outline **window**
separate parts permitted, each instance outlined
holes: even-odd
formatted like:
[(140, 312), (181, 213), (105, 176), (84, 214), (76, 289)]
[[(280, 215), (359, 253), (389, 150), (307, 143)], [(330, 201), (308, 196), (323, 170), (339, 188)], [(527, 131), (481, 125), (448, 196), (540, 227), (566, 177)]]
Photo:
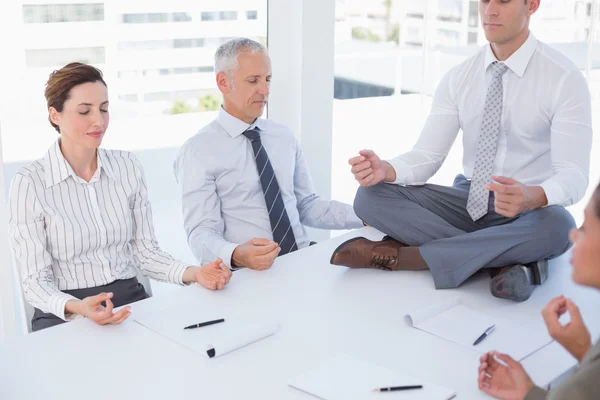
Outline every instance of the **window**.
[(59, 67), (75, 61), (91, 64), (103, 64), (105, 61), (105, 47), (90, 47), (88, 48), (73, 48), (51, 49), (40, 49), (26, 50), (25, 53), (27, 67)]
[(472, 1), (469, 4), (469, 16), (468, 23), (469, 27), (476, 27), (478, 26), (479, 18), (479, 2), (475, 1), (476, 2)]
[[(0, 0), (0, 13), (4, 30), (19, 33), (3, 39), (11, 43), (3, 50), (2, 59), (22, 60), (22, 68), (0, 62), (0, 76), (15, 76), (12, 83), (0, 85), (0, 119), (7, 188), (17, 169), (26, 163), (42, 157), (57, 135), (49, 123), (44, 95), (44, 85), (50, 73), (70, 62), (77, 61), (91, 63), (101, 69), (108, 85), (111, 104), (111, 123), (104, 142), (107, 147), (134, 151), (146, 168), (146, 174), (154, 215), (155, 230), (162, 248), (180, 259), (195, 262), (187, 247), (179, 210), (175, 207), (179, 201), (173, 174), (163, 171), (171, 171), (176, 152), (186, 139), (215, 116), (214, 101), (206, 101), (199, 106), (199, 97), (211, 93), (214, 99), (221, 100), (213, 75), (214, 50), (232, 35), (258, 38), (266, 44), (267, 26), (267, 0), (228, 0), (226, 5), (210, 0), (191, 0), (172, 2), (157, 6), (151, 1), (58, 0), (30, 1)], [(189, 107), (173, 111), (178, 96), (184, 97)], [(206, 19), (216, 21), (207, 31), (199, 29)], [(248, 24), (246, 10), (256, 11), (256, 18)], [(175, 115), (175, 111), (198, 114), (185, 116)], [(153, 289), (171, 287), (153, 283)]]
[(166, 13), (151, 13), (146, 15), (148, 15), (148, 22), (151, 23), (163, 23), (168, 21), (168, 14)]
[(228, 21), (233, 20), (237, 20), (237, 11), (221, 11), (219, 12), (213, 11), (209, 12), (201, 12), (201, 21), (209, 21), (226, 20)]
[(176, 22), (188, 22), (192, 20), (191, 16), (189, 13), (181, 12), (176, 12), (178, 13), (173, 13), (173, 21)]
[(123, 14), (121, 17), (122, 22), (126, 24), (153, 23), (180, 22), (187, 22), (192, 21), (191, 14), (186, 12), (177, 12), (173, 13), (133, 13)]
[(119, 96), (119, 100), (126, 102), (138, 102), (138, 95), (136, 94), (124, 94), (126, 95), (121, 95)]
[(188, 48), (192, 47), (192, 39), (175, 39), (173, 42), (173, 47), (176, 48)]
[(222, 20), (226, 20), (228, 21), (237, 19), (237, 12), (235, 11), (223, 11), (219, 13), (219, 19)]
[(218, 13), (216, 12), (202, 12), (201, 15), (201, 21), (214, 21), (218, 19)]
[(258, 17), (258, 15), (257, 11), (247, 11), (246, 14), (246, 18), (249, 20), (256, 20)]
[(90, 4), (63, 4), (41, 5), (23, 5), (22, 10), (24, 24), (41, 23), (58, 23), (73, 22), (96, 21), (104, 21), (104, 4), (100, 3), (92, 3)]
[(177, 67), (179, 68), (174, 68), (174, 74), (178, 75), (179, 74), (190, 74), (196, 72), (196, 68), (194, 67)]
[(166, 102), (171, 101), (172, 97), (172, 93), (170, 92), (156, 92), (152, 93), (147, 93), (143, 95), (144, 101), (147, 102)]
[(478, 38), (478, 33), (476, 32), (468, 32), (468, 44), (477, 44)]
[(144, 23), (145, 21), (145, 14), (142, 14), (136, 13), (134, 14), (126, 14), (122, 15), (122, 22), (127, 24)]

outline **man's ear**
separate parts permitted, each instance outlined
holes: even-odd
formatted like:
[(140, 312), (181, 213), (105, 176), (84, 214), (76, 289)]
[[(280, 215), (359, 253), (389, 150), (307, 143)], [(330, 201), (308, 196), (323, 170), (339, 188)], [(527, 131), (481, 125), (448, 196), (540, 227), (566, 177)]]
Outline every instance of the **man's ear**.
[(58, 126), (60, 125), (60, 113), (53, 107), (51, 107), (48, 109), (49, 113), (49, 117), (51, 122)]
[(530, 16), (534, 14), (539, 8), (541, 0), (528, 0), (528, 15)]
[(231, 90), (231, 83), (229, 78), (226, 74), (222, 72), (218, 72), (216, 76), (216, 80), (217, 86), (219, 89), (224, 95), (229, 93)]

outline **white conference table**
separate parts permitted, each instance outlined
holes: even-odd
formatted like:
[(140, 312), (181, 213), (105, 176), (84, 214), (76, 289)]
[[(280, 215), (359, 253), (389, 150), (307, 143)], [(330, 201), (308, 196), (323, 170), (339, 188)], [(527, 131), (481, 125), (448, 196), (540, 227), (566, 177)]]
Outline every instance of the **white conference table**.
[[(199, 309), (217, 310), (226, 318), (237, 316), (276, 319), (282, 327), (275, 335), (220, 357), (209, 359), (161, 336), (130, 319), (119, 326), (98, 326), (87, 320), (80, 320), (11, 340), (0, 345), (0, 399), (188, 399), (309, 399), (313, 397), (288, 387), (287, 382), (292, 378), (318, 365), (332, 355), (346, 353), (379, 365), (406, 372), (455, 390), (459, 399), (489, 398), (478, 390), (476, 380), (479, 356), (476, 352), (407, 326), (402, 318), (404, 314), (426, 304), (459, 295), (471, 307), (503, 317), (524, 320), (539, 318), (541, 309), (553, 297), (561, 293), (573, 298), (579, 305), (595, 339), (600, 331), (600, 320), (596, 308), (600, 299), (594, 291), (574, 285), (570, 278), (568, 255), (551, 262), (550, 279), (525, 303), (515, 303), (495, 298), (489, 295), (487, 274), (476, 275), (458, 289), (435, 291), (429, 271), (391, 272), (376, 270), (353, 270), (328, 264), (331, 253), (343, 240), (360, 235), (375, 239), (383, 235), (373, 228), (364, 228), (279, 258), (269, 271), (240, 270), (236, 272), (229, 286), (223, 291), (209, 291), (197, 286), (178, 288), (172, 292), (134, 304), (131, 312), (155, 312), (184, 303), (196, 303)], [(525, 359), (524, 365), (536, 383), (546, 385), (575, 366), (575, 360), (554, 341)]]

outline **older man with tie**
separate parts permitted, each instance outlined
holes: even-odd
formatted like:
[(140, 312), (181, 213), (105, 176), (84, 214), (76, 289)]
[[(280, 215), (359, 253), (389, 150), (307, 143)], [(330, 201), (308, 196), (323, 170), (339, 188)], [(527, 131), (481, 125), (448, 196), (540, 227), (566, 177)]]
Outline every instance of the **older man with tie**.
[[(575, 65), (561, 54), (537, 40), (529, 31), (530, 18), (540, 6), (540, 0), (491, 0), (479, 2), (481, 21), (489, 44), (475, 55), (451, 70), (442, 80), (435, 94), (430, 115), (413, 150), (390, 161), (383, 161), (372, 151), (364, 150), (350, 161), (354, 175), (360, 185), (354, 204), (357, 216), (390, 236), (380, 242), (358, 239), (343, 244), (332, 254), (331, 263), (357, 268), (373, 267), (391, 270), (430, 269), (436, 288), (455, 288), (480, 269), (489, 268), (492, 278), (490, 289), (494, 296), (519, 301), (528, 299), (535, 285), (543, 282), (548, 275), (547, 259), (559, 256), (569, 248), (568, 233), (575, 223), (564, 207), (579, 202), (587, 188), (592, 137), (590, 96), (585, 79)], [(463, 133), (463, 174), (457, 176), (452, 187), (425, 184), (442, 165), (460, 129)]]
[(276, 257), (308, 246), (310, 242), (303, 225), (325, 229), (347, 229), (362, 226), (362, 221), (357, 218), (350, 205), (325, 200), (316, 195), (299, 143), (288, 128), (273, 121), (260, 118), (267, 103), (271, 78), (270, 58), (264, 46), (250, 39), (236, 38), (220, 46), (215, 55), (216, 82), (223, 95), (224, 103), (216, 119), (187, 141), (181, 149), (175, 165), (175, 171), (181, 190), (184, 223), (189, 245), (198, 259), (208, 259), (218, 254), (225, 264), (233, 268), (244, 267), (259, 270), (269, 269)]

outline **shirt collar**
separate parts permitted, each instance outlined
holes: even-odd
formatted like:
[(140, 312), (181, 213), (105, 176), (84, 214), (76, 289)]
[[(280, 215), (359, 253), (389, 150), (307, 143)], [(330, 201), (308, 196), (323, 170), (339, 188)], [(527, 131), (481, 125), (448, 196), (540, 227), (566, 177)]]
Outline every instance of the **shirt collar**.
[(237, 137), (247, 130), (257, 128), (264, 130), (264, 120), (260, 118), (256, 119), (253, 124), (249, 124), (235, 117), (230, 114), (221, 106), (217, 117), (217, 121), (226, 132), (233, 138)]
[[(507, 66), (507, 67), (521, 78), (524, 74), (528, 64), (532, 57), (536, 49), (538, 41), (530, 31), (526, 42), (506, 60), (504, 62)], [(492, 63), (498, 61), (491, 48), (491, 44), (488, 43), (485, 57), (484, 70), (487, 70)]]
[(97, 155), (98, 153), (97, 166), (98, 164), (98, 169), (102, 169), (107, 175), (109, 177), (114, 180), (117, 180), (115, 172), (113, 168), (112, 164), (109, 159), (106, 150), (98, 148)]
[[(49, 149), (43, 161), (44, 163), (46, 188), (49, 188), (60, 183), (65, 180), (70, 176), (77, 177), (71, 166), (64, 157), (60, 148), (60, 137)], [(98, 148), (97, 157), (98, 170), (103, 169), (110, 178), (115, 179), (115, 175), (111, 165), (106, 156), (106, 151)]]

